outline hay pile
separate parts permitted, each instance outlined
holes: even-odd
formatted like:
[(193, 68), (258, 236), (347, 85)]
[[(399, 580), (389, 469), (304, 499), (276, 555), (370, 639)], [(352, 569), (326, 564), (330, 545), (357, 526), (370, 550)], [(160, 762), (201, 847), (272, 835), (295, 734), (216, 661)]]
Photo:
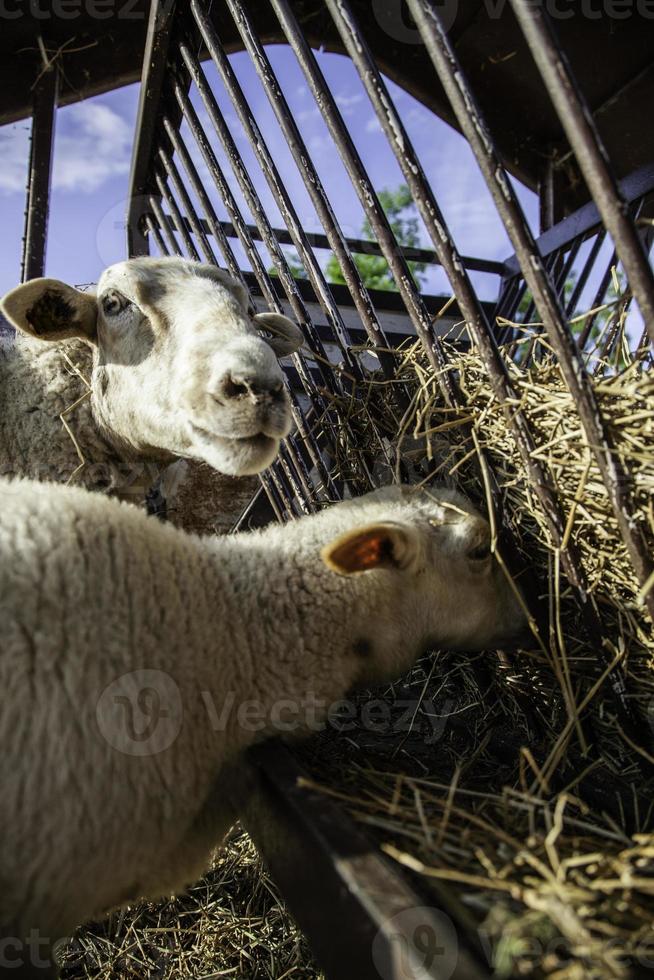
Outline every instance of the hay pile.
[[(338, 465), (342, 473), (355, 474), (362, 445), (367, 467), (379, 477), (453, 482), (484, 510), (498, 510), (523, 562), (536, 575), (530, 599), (540, 601), (545, 620), (532, 644), (518, 651), (467, 656), (440, 653), (424, 659), (401, 683), (373, 694), (379, 706), (373, 715), (361, 701), (357, 725), (329, 732), (303, 753), (315, 786), (341, 800), (378, 840), (386, 854), (415, 874), (417, 886), (459, 923), (500, 977), (605, 978), (645, 975), (654, 969), (654, 756), (654, 635), (602, 482), (560, 372), (545, 343), (537, 339), (535, 357), (527, 369), (520, 367), (520, 344), (506, 359), (517, 395), (568, 520), (567, 533), (577, 546), (602, 624), (602, 651), (589, 641), (574, 590), (566, 583), (545, 519), (477, 353), (452, 347), (447, 353), (466, 402), (465, 410), (447, 409), (420, 345), (401, 351), (397, 383), (372, 380), (339, 407), (348, 413), (356, 441), (340, 443)], [(614, 363), (596, 365), (595, 390), (621, 458), (634, 478), (636, 519), (654, 552), (654, 377), (646, 351), (631, 355), (622, 346)], [(627, 732), (613, 694), (606, 664), (623, 673), (636, 725)], [(493, 470), (500, 488), (500, 508), (488, 492), (488, 470)], [(397, 408), (400, 389), (408, 396), (409, 408)]]
[(236, 827), (216, 858), (210, 871), (183, 895), (165, 902), (141, 905), (113, 914), (103, 921), (78, 930), (71, 943), (61, 951), (62, 979), (128, 980), (227, 977), (263, 980), (319, 980), (322, 975), (313, 963), (306, 942), (285, 909), (248, 836)]
[[(600, 479), (567, 390), (545, 344), (539, 340), (532, 366), (522, 369), (519, 348), (506, 360), (543, 460), (551, 472), (603, 626), (603, 651), (590, 644), (574, 592), (565, 580), (541, 510), (478, 356), (453, 346), (447, 352), (466, 402), (465, 410), (445, 409), (437, 382), (418, 344), (399, 352), (397, 380), (389, 384), (374, 377), (337, 408), (350, 421), (350, 435), (341, 430), (336, 471), (356, 484), (364, 464), (379, 482), (436, 479), (456, 485), (484, 511), (491, 505), (479, 454), (498, 479), (501, 506), (493, 516), (507, 530), (524, 562), (536, 575), (531, 598), (540, 596), (545, 622), (532, 644), (518, 651), (469, 655), (439, 653), (424, 658), (399, 684), (357, 698), (358, 715), (343, 725), (336, 714), (328, 731), (301, 750), (314, 787), (339, 800), (408, 874), (426, 901), (448, 913), (499, 977), (548, 977), (552, 980), (601, 980), (649, 975), (654, 969), (654, 791), (652, 741), (654, 718), (654, 635)], [(233, 976), (253, 978), (318, 978), (309, 952), (245, 836), (232, 838), (207, 877), (178, 900), (140, 907), (79, 932), (67, 954), (66, 978)], [(636, 518), (650, 543), (654, 544), (654, 380), (646, 353), (632, 356), (621, 345), (618, 362), (597, 366), (596, 393), (626, 467), (634, 474)], [(623, 727), (607, 675), (606, 662), (622, 670), (639, 728), (637, 741)]]

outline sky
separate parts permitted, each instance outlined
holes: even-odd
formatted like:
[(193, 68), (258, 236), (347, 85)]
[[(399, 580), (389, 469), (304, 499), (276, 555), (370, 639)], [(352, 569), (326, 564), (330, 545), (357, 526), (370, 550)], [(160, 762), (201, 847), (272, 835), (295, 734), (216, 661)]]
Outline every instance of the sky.
[[(46, 274), (76, 284), (95, 282), (104, 266), (125, 258), (124, 216), (126, 211), (129, 168), (138, 99), (137, 84), (58, 110)], [(501, 260), (513, 252), (466, 140), (403, 90), (389, 82), (389, 88), (461, 253)], [(292, 53), (287, 47), (275, 45), (267, 50), (346, 235), (359, 236), (364, 213)], [(376, 189), (401, 185), (403, 178), (352, 64), (343, 55), (318, 53), (319, 61)], [(0, 213), (3, 233), (0, 239), (0, 294), (18, 283), (29, 141), (29, 120), (0, 128)], [(261, 127), (306, 231), (322, 230), (263, 91), (245, 52), (229, 56), (253, 113)], [(283, 227), (279, 212), (213, 67), (204, 67), (274, 227)], [(537, 202), (534, 193), (515, 183), (530, 225), (537, 231)], [(479, 274), (472, 277), (483, 299), (495, 297), (497, 278)], [(443, 271), (432, 269), (426, 283), (427, 291), (450, 295)], [(198, 153), (193, 154), (207, 189), (211, 183)], [(228, 165), (224, 168), (239, 203), (244, 204)], [(227, 215), (212, 191), (219, 218)], [(431, 245), (425, 231), (421, 228), (423, 245)], [(194, 97), (203, 121), (207, 117)], [(320, 253), (322, 263), (329, 253)]]

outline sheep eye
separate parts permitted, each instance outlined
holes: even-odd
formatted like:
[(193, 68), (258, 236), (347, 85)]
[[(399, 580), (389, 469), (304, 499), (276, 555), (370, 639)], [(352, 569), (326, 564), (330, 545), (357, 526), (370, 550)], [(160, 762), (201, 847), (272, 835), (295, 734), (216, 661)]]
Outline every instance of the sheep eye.
[(490, 557), (491, 553), (490, 545), (485, 544), (475, 548), (468, 553), (468, 558), (473, 561), (480, 562), (485, 560)]
[(105, 315), (111, 317), (119, 314), (132, 305), (128, 299), (118, 291), (113, 290), (104, 295), (102, 302), (102, 308)]

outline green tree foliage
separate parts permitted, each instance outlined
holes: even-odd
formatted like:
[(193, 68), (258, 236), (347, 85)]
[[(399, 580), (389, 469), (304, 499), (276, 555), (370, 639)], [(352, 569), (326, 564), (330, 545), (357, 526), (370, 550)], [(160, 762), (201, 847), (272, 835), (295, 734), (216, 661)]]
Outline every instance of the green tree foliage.
[[(398, 243), (406, 247), (419, 247), (419, 222), (409, 188), (403, 184), (394, 189), (384, 189), (379, 192), (379, 198)], [(387, 262), (383, 257), (369, 254), (355, 253), (354, 260), (365, 286), (372, 289), (387, 290), (396, 290), (397, 288)], [(337, 258), (332, 254), (326, 266), (326, 273), (329, 281), (335, 283), (345, 283)], [(410, 261), (408, 264), (417, 286), (421, 286), (426, 264)], [(365, 239), (374, 240), (374, 234), (369, 221), (365, 218), (361, 230), (361, 236)]]
[[(408, 187), (403, 184), (394, 189), (384, 189), (379, 192), (379, 198), (398, 243), (405, 247), (419, 247), (419, 219)], [(362, 253), (354, 253), (354, 260), (365, 286), (372, 289), (385, 290), (397, 290), (396, 285), (386, 260), (381, 256)], [(286, 250), (286, 257), (292, 276), (298, 279), (307, 279), (307, 274), (295, 250)], [(332, 254), (328, 260), (325, 269), (327, 280), (332, 283), (341, 284), (345, 282), (336, 256)], [(422, 286), (426, 264), (409, 260), (408, 265), (417, 285)], [(374, 241), (374, 234), (369, 221), (365, 218), (360, 233), (362, 238)], [(277, 275), (276, 269), (270, 267), (269, 274)]]

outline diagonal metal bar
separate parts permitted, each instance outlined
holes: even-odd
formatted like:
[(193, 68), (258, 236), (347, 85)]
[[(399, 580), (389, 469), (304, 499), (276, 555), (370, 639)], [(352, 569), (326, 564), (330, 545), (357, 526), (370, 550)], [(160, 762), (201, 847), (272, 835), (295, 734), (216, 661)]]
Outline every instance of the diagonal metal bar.
[[(178, 80), (174, 80), (173, 85), (175, 95), (190, 131), (201, 153), (210, 176), (230, 216), (232, 226), (243, 246), (265, 301), (271, 310), (281, 313), (283, 309), (261, 258), (223, 172), (185, 88)], [(307, 425), (294, 393), (288, 386), (292, 404), (294, 420), (311, 459), (318, 471), (326, 491), (330, 496), (337, 495), (332, 480), (324, 465), (315, 437)], [(308, 397), (312, 402), (316, 402), (315, 388), (301, 352), (297, 352), (291, 357), (299, 378)], [(323, 402), (319, 401), (320, 412), (324, 410)]]
[(242, 274), (237, 261), (221, 223), (218, 218), (195, 165), (189, 152), (182, 138), (168, 116), (164, 114), (162, 121), (164, 129), (178, 158), (187, 174), (189, 182), (202, 208), (207, 224), (207, 229), (213, 236), (218, 245), (229, 272), (238, 280), (243, 282)]
[(566, 57), (558, 42), (548, 16), (542, 6), (526, 0), (511, 0), (511, 5), (543, 79), (588, 187), (600, 212), (604, 225), (613, 239), (619, 257), (649, 332), (650, 339), (654, 344), (654, 275), (632, 219), (620, 191), (605, 149), (590, 111), (573, 75)]
[(443, 395), (449, 405), (456, 403), (456, 385), (449, 369), (441, 343), (434, 333), (431, 318), (416, 286), (407, 263), (401, 253), (387, 217), (320, 68), (287, 0), (269, 0), (285, 35), (296, 56), (334, 141), (367, 217), (380, 245), (418, 335), (424, 346), (429, 360), (437, 375)]
[(357, 378), (362, 378), (360, 365), (350, 352), (350, 340), (343, 319), (330, 291), (328, 284), (305, 232), (287, 189), (269, 150), (265, 138), (251, 112), (244, 94), (212, 22), (198, 0), (191, 0), (190, 8), (205, 43), (250, 143), (256, 159), (273, 194), (285, 224), (288, 228), (302, 264), (307, 272), (321, 307), (332, 329), (334, 337), (348, 370)]
[(157, 187), (163, 200), (165, 200), (175, 223), (175, 228), (181, 236), (185, 248), (192, 259), (199, 261), (200, 256), (190, 235), (178, 205), (168, 185), (164, 171), (155, 169), (154, 174)]
[[(314, 357), (317, 369), (326, 390), (344, 394), (344, 389), (339, 373), (333, 370), (315, 325), (309, 314), (296, 281), (291, 273), (285, 256), (274, 234), (272, 226), (212, 90), (198, 61), (191, 52), (187, 43), (181, 43), (180, 50), (183, 61), (197, 88), (216, 133), (222, 144), (245, 199), (276, 267), (280, 281), (295, 316), (303, 329), (306, 343)], [(326, 400), (323, 393), (309, 379), (306, 390), (313, 404), (320, 409), (321, 413), (332, 418), (335, 425), (349, 428), (350, 424), (346, 418), (334, 416), (334, 405)], [(364, 459), (359, 457), (357, 461), (361, 487), (369, 488), (375, 485)]]
[[(375, 346), (386, 348), (390, 346), (379, 322), (368, 289), (364, 284), (347, 241), (343, 233), (305, 142), (301, 135), (263, 45), (257, 35), (246, 7), (240, 0), (227, 0), (227, 4), (255, 68), (300, 174), (326, 234), (328, 243), (337, 258), (347, 286), (368, 335)], [(394, 375), (395, 361), (389, 354), (379, 353), (379, 359), (386, 378)]]
[[(325, 0), (346, 48), (356, 67), (399, 164), (457, 298), (473, 339), (484, 361), (497, 398), (504, 407), (515, 440), (545, 512), (554, 540), (560, 544), (563, 540), (565, 521), (550, 476), (534, 455), (535, 446), (527, 422), (518, 407), (520, 400), (511, 383), (506, 365), (501, 355), (484, 311), (477, 297), (422, 167), (385, 84), (377, 68), (347, 0)], [(577, 588), (584, 606), (588, 606), (586, 582), (576, 548), (569, 543), (562, 555), (566, 574)], [(591, 616), (595, 634), (600, 630), (595, 614)]]
[(182, 255), (182, 251), (175, 236), (171, 221), (166, 213), (161, 206), (160, 199), (151, 194), (148, 198), (148, 204), (151, 211), (154, 215), (157, 223), (163, 234), (167, 249), (169, 254), (176, 255)]
[(161, 234), (158, 224), (153, 219), (152, 214), (145, 214), (144, 219), (147, 235), (153, 239), (162, 255), (166, 256), (170, 254)]
[(227, 155), (248, 207), (262, 235), (263, 240), (273, 260), (283, 287), (294, 314), (303, 330), (308, 346), (313, 353), (318, 355), (318, 368), (325, 382), (328, 386), (333, 379), (325, 370), (324, 363), (327, 359), (325, 350), (310, 317), (285, 257), (275, 237), (267, 215), (230, 130), (226, 123), (213, 92), (199, 63), (186, 43), (181, 43), (180, 50), (183, 60), (199, 92), (213, 126)]
[[(596, 459), (624, 543), (639, 583), (645, 584), (652, 572), (652, 560), (641, 530), (633, 515), (634, 510), (631, 495), (631, 480), (614, 448), (611, 435), (604, 423), (580, 352), (565, 321), (565, 313), (547, 274), (534, 239), (479, 108), (432, 0), (406, 0), (442, 84), (449, 98), (462, 131), (470, 143), (512, 243), (527, 283), (534, 297), (550, 343), (558, 358), (565, 381), (576, 403), (587, 441)], [(648, 610), (654, 620), (654, 593), (650, 592), (647, 601)]]
[(193, 233), (201, 248), (207, 263), (218, 264), (206, 234), (188, 193), (175, 163), (163, 146), (159, 146), (158, 155), (162, 165), (181, 203), (183, 210), (187, 217)]

